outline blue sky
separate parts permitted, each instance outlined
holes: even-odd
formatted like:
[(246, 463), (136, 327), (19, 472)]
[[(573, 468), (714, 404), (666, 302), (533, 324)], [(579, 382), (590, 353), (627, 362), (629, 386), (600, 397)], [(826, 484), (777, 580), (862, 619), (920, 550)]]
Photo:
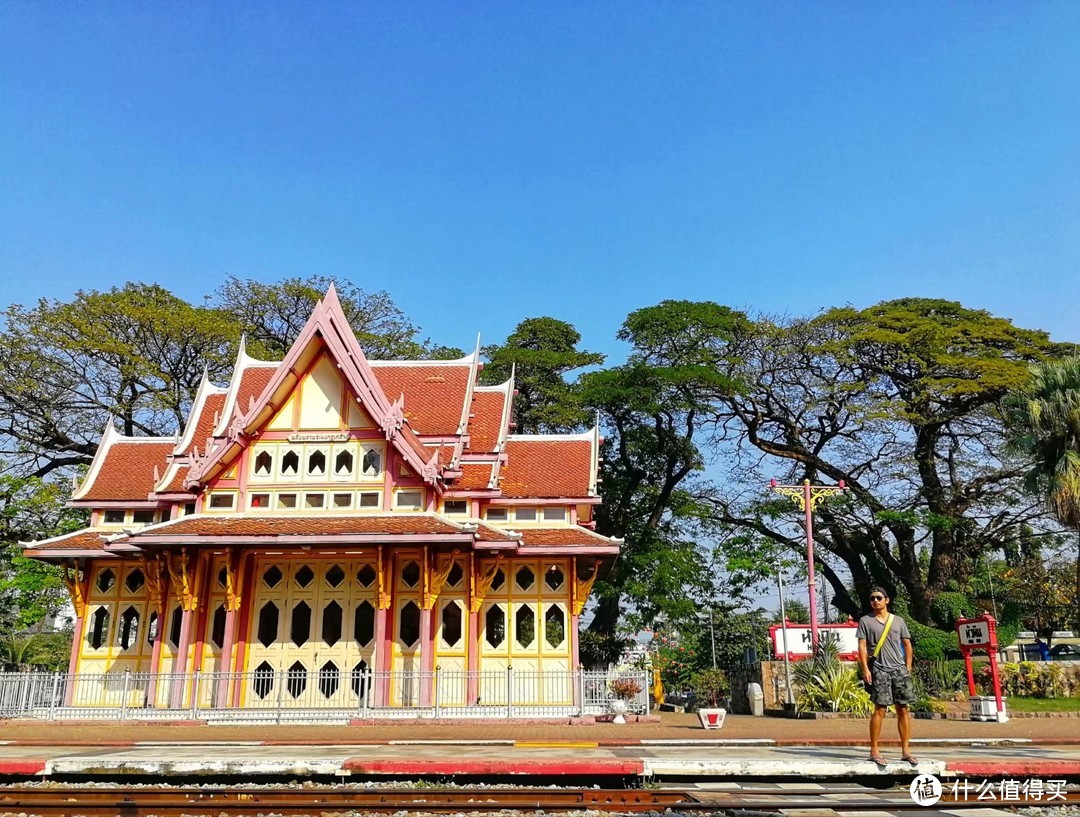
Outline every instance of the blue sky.
[(618, 353), (613, 334), (629, 310), (669, 298), (710, 299), (740, 307), (793, 314), (910, 295), (956, 298), (1068, 340), (1079, 340), (1080, 258), (1080, 3), (740, 3), (44, 3), (0, 3), (0, 306), (136, 280), (156, 281), (195, 300), (231, 274), (268, 280), (319, 273), (350, 278), (365, 288), (386, 290), (438, 342), (470, 347), (477, 330), (493, 342), (524, 317), (549, 313), (577, 324), (589, 348)]

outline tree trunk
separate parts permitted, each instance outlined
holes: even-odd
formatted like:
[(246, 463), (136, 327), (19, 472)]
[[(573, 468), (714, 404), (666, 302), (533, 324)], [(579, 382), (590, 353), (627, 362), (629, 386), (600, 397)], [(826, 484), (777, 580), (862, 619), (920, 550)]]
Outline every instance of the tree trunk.
[(620, 597), (617, 593), (599, 598), (594, 617), (589, 626), (589, 630), (611, 636), (615, 636), (621, 613)]

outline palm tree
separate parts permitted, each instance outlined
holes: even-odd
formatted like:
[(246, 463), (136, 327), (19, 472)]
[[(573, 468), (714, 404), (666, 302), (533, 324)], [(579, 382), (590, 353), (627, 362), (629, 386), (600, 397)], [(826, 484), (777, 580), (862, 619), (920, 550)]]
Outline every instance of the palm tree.
[[(1005, 416), (1011, 435), (1009, 448), (1030, 461), (1031, 467), (1025, 476), (1025, 488), (1031, 493), (1045, 497), (1052, 513), (1062, 525), (1075, 529), (1080, 537), (1080, 356), (1042, 363), (1031, 368), (1031, 380), (1026, 390), (1009, 395), (1005, 402)], [(1079, 537), (1076, 570), (1076, 620), (1080, 626), (1080, 539)]]
[(42, 646), (37, 635), (22, 635), (12, 632), (0, 639), (0, 664), (11, 669), (19, 669), (37, 663), (42, 657)]

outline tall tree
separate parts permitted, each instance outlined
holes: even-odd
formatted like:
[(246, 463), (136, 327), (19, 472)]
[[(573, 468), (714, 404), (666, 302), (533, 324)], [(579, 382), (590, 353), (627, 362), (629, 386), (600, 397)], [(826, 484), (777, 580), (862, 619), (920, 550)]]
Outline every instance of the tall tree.
[(613, 634), (626, 602), (631, 603), (646, 622), (663, 613), (670, 621), (692, 618), (702, 600), (711, 596), (713, 589), (708, 553), (698, 546), (702, 524), (710, 509), (698, 496), (715, 490), (701, 477), (707, 461), (700, 448), (711, 402), (718, 395), (735, 393), (738, 382), (712, 364), (745, 320), (742, 314), (716, 304), (669, 301), (630, 314), (617, 336), (634, 348), (625, 365), (584, 375), (579, 382), (579, 398), (584, 406), (600, 411), (605, 437), (601, 466), (604, 499), (597, 516), (598, 532), (626, 539), (625, 547), (611, 575), (596, 587), (599, 603), (590, 628)]
[(725, 349), (715, 365), (747, 385), (745, 390), (717, 398), (712, 417), (716, 445), (730, 452), (729, 492), (716, 507), (716, 521), (753, 535), (752, 541), (772, 541), (800, 551), (803, 541), (788, 503), (764, 500), (762, 488), (770, 475), (793, 480), (844, 480), (851, 489), (846, 498), (818, 505), (815, 532), (819, 547), (818, 566), (832, 587), (834, 606), (850, 616), (860, 613), (861, 598), (873, 583), (884, 584), (908, 604), (916, 621), (936, 623), (934, 599), (941, 594), (962, 589), (981, 554), (1004, 546), (1025, 524), (1038, 524), (1043, 511), (1021, 494), (1022, 465), (1001, 455), (1005, 433), (997, 404), (1006, 393), (1027, 383), (1029, 364), (1063, 352), (1041, 332), (1017, 328), (1007, 320), (948, 301), (903, 298), (866, 309), (831, 309), (815, 319), (759, 320)]
[(346, 315), (366, 355), (374, 359), (416, 359), (428, 357), (432, 351), (446, 353), (443, 347), (430, 348), (430, 344), (416, 340), (419, 330), (400, 310), (386, 291), (368, 292), (348, 281), (317, 275), (304, 278), (292, 278), (269, 284), (250, 279), (243, 280), (231, 275), (215, 292), (209, 303), (237, 321), (255, 349), (274, 359), (284, 356), (310, 316), (315, 306), (333, 282)]
[(1074, 578), (1075, 584), (1073, 620), (1080, 627), (1080, 357), (1069, 357), (1032, 367), (1030, 382), (1007, 397), (1004, 403), (1011, 436), (1010, 446), (1031, 464), (1025, 476), (1025, 485), (1029, 492), (1044, 499), (1056, 519), (1063, 525), (1076, 531), (1078, 544)]
[(48, 615), (55, 614), (66, 601), (66, 590), (57, 566), (24, 558), (18, 542), (59, 535), (76, 530), (87, 523), (85, 510), (66, 508), (67, 487), (55, 481), (9, 475), (0, 475), (0, 634), (8, 637), (32, 627)]
[(39, 477), (58, 469), (90, 463), (108, 415), (117, 416), (126, 435), (172, 433), (184, 419), (206, 365), (212, 377), (226, 374), (239, 333), (235, 324), (219, 311), (191, 305), (157, 285), (131, 283), (105, 292), (79, 292), (71, 302), (42, 300), (32, 310), (13, 305), (7, 310), (0, 340), (0, 423), (1, 455)]
[(574, 397), (565, 376), (578, 369), (603, 363), (604, 355), (578, 349), (581, 335), (571, 324), (549, 317), (539, 317), (523, 320), (501, 345), (486, 346), (483, 350), (489, 361), (482, 373), (483, 383), (492, 385), (504, 382), (510, 377), (511, 368), (515, 368), (515, 384), (518, 394), (514, 404), (514, 417), (517, 433), (545, 433), (575, 431), (590, 421), (589, 414)]

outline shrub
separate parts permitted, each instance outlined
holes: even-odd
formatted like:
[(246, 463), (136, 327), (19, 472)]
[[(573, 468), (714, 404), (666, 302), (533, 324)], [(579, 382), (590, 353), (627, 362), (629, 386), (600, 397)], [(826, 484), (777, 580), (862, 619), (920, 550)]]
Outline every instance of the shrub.
[(942, 658), (930, 661), (926, 660), (916, 660), (913, 675), (931, 697), (941, 697), (953, 692), (963, 690), (966, 686), (966, 672), (963, 660)]
[[(999, 671), (1003, 694), (1007, 697), (1024, 697), (1045, 698), (1066, 697), (1069, 693), (1069, 686), (1062, 667), (1053, 663), (1044, 665), (1035, 662), (1026, 661), (1018, 663), (999, 664)], [(975, 670), (976, 679), (987, 694), (992, 690), (992, 673), (989, 663), (980, 663)]]
[(713, 708), (720, 706), (721, 701), (727, 698), (730, 693), (730, 684), (726, 673), (717, 669), (707, 669), (698, 672), (691, 677), (690, 688), (699, 705), (703, 705)]
[(795, 667), (795, 679), (800, 688), (796, 704), (797, 711), (820, 711), (843, 712), (866, 715), (872, 711), (873, 705), (855, 665), (839, 661), (837, 646), (823, 640), (810, 660), (798, 662)]
[(618, 678), (609, 682), (608, 688), (617, 699), (628, 701), (632, 699), (643, 690), (641, 686), (634, 678)]
[(805, 682), (797, 701), (797, 710), (802, 711), (820, 711), (843, 712), (868, 716), (873, 709), (873, 704), (854, 666), (835, 661), (821, 665)]

